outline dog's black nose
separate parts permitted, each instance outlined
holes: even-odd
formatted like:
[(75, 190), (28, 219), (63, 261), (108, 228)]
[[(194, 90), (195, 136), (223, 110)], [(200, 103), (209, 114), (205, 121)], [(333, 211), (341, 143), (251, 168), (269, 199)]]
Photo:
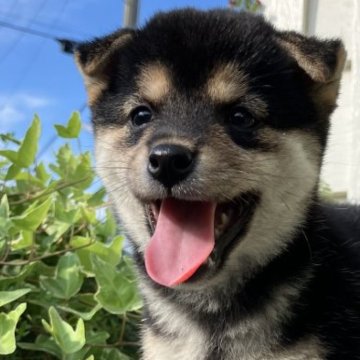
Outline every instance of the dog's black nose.
[(187, 177), (193, 169), (194, 161), (194, 153), (189, 149), (181, 145), (167, 144), (162, 144), (154, 147), (149, 154), (148, 170), (153, 177), (165, 186), (169, 188)]

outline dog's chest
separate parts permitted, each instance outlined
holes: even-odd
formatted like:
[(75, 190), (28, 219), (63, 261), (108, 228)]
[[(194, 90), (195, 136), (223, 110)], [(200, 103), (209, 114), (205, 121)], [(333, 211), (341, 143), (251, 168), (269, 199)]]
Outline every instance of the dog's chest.
[(235, 339), (231, 342), (225, 341), (218, 347), (214, 347), (210, 339), (196, 333), (188, 332), (188, 336), (179, 338), (169, 338), (157, 335), (150, 330), (145, 330), (143, 341), (144, 347), (143, 360), (240, 360), (324, 360), (324, 351), (313, 337), (300, 342), (285, 350), (272, 351), (269, 346), (255, 339)]
[(170, 311), (163, 311), (161, 316), (157, 316), (156, 329), (146, 328), (143, 334), (143, 360), (240, 360), (324, 360), (324, 351), (315, 337), (309, 337), (289, 347), (283, 348), (277, 342), (276, 330), (266, 322), (265, 318), (254, 318), (230, 329), (219, 335), (212, 334), (196, 324), (184, 314), (178, 312), (174, 309), (170, 310), (166, 306), (162, 308)]

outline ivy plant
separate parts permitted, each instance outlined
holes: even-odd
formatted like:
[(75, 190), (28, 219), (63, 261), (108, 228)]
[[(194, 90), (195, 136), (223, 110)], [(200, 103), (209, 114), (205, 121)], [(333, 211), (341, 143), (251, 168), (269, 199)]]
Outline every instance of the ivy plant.
[(53, 157), (53, 161), (46, 163), (37, 160), (41, 127), (41, 120), (36, 115), (21, 141), (10, 134), (0, 134), (0, 356), (10, 360), (25, 359), (100, 360), (129, 360), (138, 358), (138, 330), (142, 303), (138, 295), (131, 257), (124, 252), (124, 237), (118, 233), (115, 219), (109, 209), (104, 189), (98, 185), (90, 153), (73, 151), (72, 146), (81, 133), (81, 117), (75, 111), (65, 125), (56, 125), (54, 130), (62, 140), (62, 144)]

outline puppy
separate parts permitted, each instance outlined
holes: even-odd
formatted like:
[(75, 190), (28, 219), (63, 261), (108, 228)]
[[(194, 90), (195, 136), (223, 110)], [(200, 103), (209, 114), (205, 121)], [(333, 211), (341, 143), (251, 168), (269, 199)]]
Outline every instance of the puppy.
[(345, 360), (360, 359), (360, 212), (358, 207), (325, 205), (318, 198), (319, 172), (326, 144), (330, 116), (335, 107), (345, 55), (341, 41), (307, 38), (294, 32), (277, 31), (260, 16), (226, 10), (201, 11), (186, 9), (157, 15), (139, 30), (122, 29), (108, 36), (81, 44), (76, 51), (76, 60), (85, 80), (95, 129), (97, 166), (134, 251), (144, 303), (144, 324), (142, 332), (143, 360), (229, 360), (310, 359)]

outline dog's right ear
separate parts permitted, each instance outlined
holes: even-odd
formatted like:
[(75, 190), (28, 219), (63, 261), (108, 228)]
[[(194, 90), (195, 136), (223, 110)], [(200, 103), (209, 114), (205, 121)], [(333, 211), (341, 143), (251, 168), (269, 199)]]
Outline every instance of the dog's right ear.
[(314, 37), (306, 37), (295, 32), (291, 31), (277, 32), (277, 41), (295, 61), (308, 77), (311, 81), (311, 85), (312, 96), (318, 105), (330, 112), (334, 109), (339, 89), (340, 81), (346, 58), (346, 53), (343, 44), (340, 40), (320, 40)]
[(83, 76), (88, 95), (88, 99), (89, 105), (93, 105), (102, 93), (108, 87), (109, 78), (116, 63), (116, 55), (121, 48), (131, 41), (134, 35), (135, 31), (131, 29), (122, 29), (112, 34), (102, 38), (98, 38), (92, 41), (79, 44), (74, 51), (75, 60)]

